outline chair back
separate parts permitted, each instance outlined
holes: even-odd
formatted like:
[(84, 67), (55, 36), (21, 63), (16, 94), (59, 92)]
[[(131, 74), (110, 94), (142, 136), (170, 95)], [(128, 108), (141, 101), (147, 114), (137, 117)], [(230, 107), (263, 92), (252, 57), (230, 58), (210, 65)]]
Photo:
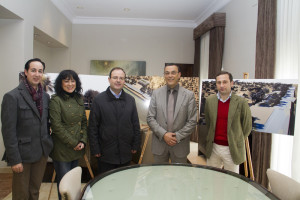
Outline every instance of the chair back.
[(78, 200), (80, 199), (81, 191), (81, 182), (82, 168), (79, 166), (74, 168), (65, 174), (61, 180), (60, 184), (59, 185), (59, 191), (61, 195), (62, 199), (67, 200)]
[(295, 200), (300, 199), (300, 183), (287, 176), (284, 175), (271, 169), (268, 169), (267, 172), (267, 176), (269, 180), (271, 188), (272, 193), (273, 193), (278, 197), (283, 200)]

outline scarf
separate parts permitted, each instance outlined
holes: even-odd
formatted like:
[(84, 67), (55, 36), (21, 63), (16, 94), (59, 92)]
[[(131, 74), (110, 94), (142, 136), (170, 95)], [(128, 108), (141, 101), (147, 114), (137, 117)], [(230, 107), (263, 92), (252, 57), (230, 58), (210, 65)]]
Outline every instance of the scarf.
[(43, 102), (42, 98), (43, 94), (43, 91), (41, 83), (38, 84), (38, 87), (37, 92), (28, 82), (26, 77), (24, 80), (23, 78), (23, 82), (32, 97), (33, 101), (34, 101), (37, 108), (40, 114), (40, 117), (42, 117), (43, 103), (41, 102)]

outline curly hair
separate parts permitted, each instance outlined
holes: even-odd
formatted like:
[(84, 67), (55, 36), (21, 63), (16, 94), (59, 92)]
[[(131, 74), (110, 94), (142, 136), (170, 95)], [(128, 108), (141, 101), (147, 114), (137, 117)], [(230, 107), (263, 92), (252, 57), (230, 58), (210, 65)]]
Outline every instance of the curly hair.
[(55, 81), (55, 85), (54, 87), (55, 91), (58, 96), (63, 97), (64, 95), (64, 91), (62, 87), (62, 81), (65, 79), (74, 79), (76, 82), (76, 87), (74, 93), (80, 96), (81, 96), (82, 89), (81, 84), (81, 82), (78, 75), (75, 71), (71, 70), (64, 70), (62, 71), (61, 71)]

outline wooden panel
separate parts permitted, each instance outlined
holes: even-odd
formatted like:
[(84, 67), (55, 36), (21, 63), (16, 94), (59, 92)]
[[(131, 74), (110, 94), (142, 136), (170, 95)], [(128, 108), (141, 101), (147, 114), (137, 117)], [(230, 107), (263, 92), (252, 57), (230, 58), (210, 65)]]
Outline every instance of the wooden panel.
[(4, 199), (4, 197), (6, 197), (10, 192), (11, 194), (12, 187), (11, 189), (12, 185), (12, 178), (13, 174), (11, 173), (0, 173), (0, 199)]

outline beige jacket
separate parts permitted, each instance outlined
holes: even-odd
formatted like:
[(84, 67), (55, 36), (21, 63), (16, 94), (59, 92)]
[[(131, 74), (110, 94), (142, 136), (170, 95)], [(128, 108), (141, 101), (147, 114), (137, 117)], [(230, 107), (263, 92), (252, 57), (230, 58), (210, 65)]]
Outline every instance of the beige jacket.
[[(232, 158), (235, 164), (240, 164), (245, 161), (246, 157), (245, 142), (246, 136), (247, 138), (252, 129), (252, 118), (250, 109), (248, 103), (245, 98), (240, 97), (234, 94), (232, 94), (230, 101), (228, 117), (227, 137), (228, 139), (229, 147)], [(216, 95), (212, 95), (206, 99), (205, 108), (205, 115), (206, 125), (208, 130), (208, 134), (206, 140), (206, 155), (208, 159), (211, 156), (215, 134), (218, 106), (218, 99)]]

